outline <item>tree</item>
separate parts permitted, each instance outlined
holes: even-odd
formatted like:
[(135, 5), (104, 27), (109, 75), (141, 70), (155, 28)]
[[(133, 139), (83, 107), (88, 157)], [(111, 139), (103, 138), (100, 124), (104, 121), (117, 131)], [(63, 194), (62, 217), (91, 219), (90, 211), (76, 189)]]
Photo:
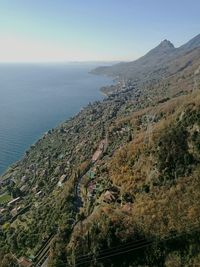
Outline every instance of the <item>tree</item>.
[(6, 254), (3, 259), (1, 263), (0, 262), (0, 267), (18, 267), (19, 265), (16, 258), (12, 255), (10, 254)]

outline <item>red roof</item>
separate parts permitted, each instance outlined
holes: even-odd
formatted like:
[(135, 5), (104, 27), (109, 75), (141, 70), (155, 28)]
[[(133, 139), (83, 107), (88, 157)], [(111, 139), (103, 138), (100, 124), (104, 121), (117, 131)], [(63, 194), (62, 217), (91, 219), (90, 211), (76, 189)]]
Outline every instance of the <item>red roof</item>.
[(32, 262), (26, 258), (25, 257), (21, 257), (18, 262), (21, 267), (31, 267), (32, 266)]

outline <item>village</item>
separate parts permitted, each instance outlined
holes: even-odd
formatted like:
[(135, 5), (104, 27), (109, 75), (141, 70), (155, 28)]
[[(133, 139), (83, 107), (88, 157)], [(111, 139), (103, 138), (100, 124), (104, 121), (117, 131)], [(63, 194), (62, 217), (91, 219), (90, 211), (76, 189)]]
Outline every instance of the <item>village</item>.
[[(19, 163), (13, 165), (3, 176), (0, 180), (0, 228), (2, 232), (12, 236), (21, 240), (21, 245), (15, 248), (18, 252), (16, 256), (23, 267), (23, 260), (30, 263), (34, 262), (35, 256), (41, 249), (50, 235), (58, 230), (53, 220), (48, 219), (47, 212), (54, 207), (54, 203), (50, 204), (52, 199), (61, 197), (63, 192), (70, 183), (73, 175), (77, 176), (81, 171), (82, 166), (84, 162), (91, 162), (91, 166), (79, 181), (77, 185), (77, 193), (80, 199), (78, 206), (78, 213), (84, 210), (85, 216), (91, 213), (96, 203), (100, 202), (111, 203), (120, 200), (118, 190), (111, 185), (106, 175), (104, 178), (102, 170), (108, 159), (121, 144), (131, 140), (132, 130), (128, 122), (123, 121), (118, 124), (114, 122), (117, 115), (130, 113), (134, 109), (136, 109), (137, 97), (133, 96), (127, 91), (131, 85), (127, 86), (120, 95), (116, 94), (111, 95), (101, 102), (96, 102), (85, 107), (73, 118), (64, 123), (56, 129), (51, 129), (30, 148)], [(28, 245), (24, 245), (26, 235), (33, 236), (31, 240), (35, 240)], [(37, 217), (44, 222), (39, 226), (36, 222)], [(48, 231), (42, 230), (47, 228), (46, 220), (51, 226)], [(38, 233), (34, 233), (36, 228)], [(66, 215), (62, 213), (61, 217)]]

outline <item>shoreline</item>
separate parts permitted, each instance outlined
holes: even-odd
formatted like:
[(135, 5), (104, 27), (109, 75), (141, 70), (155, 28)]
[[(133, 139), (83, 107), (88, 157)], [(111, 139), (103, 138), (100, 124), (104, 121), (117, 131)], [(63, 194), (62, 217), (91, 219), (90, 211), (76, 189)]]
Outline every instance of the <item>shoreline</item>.
[[(16, 164), (20, 163), (20, 162), (30, 150), (33, 147), (41, 140), (47, 135), (48, 135), (49, 131), (55, 130), (56, 129), (60, 127), (65, 123), (75, 118), (76, 117), (85, 109), (90, 105), (92, 104), (92, 105), (97, 101), (98, 101), (102, 102), (104, 98), (99, 100), (94, 100), (91, 102), (87, 103), (87, 104), (80, 107), (78, 111), (68, 118), (63, 120), (62, 122), (58, 123), (55, 127), (49, 128), (44, 132), (37, 138), (35, 138), (35, 141), (29, 145), (28, 146), (25, 150), (21, 157), (12, 163), (8, 165), (8, 167), (1, 173), (0, 171), (0, 181), (2, 181), (7, 178), (6, 177), (7, 171), (8, 173), (10, 169), (14, 168)], [(100, 87), (99, 86), (98, 92), (100, 92), (100, 94), (106, 98), (110, 95), (105, 93), (107, 92), (103, 92), (102, 89), (103, 88), (115, 87), (115, 85), (111, 84), (111, 85)], [(98, 75), (91, 72), (89, 72), (89, 74), (96, 75)], [(111, 81), (114, 83), (114, 80)], [(105, 75), (100, 75), (103, 76)]]

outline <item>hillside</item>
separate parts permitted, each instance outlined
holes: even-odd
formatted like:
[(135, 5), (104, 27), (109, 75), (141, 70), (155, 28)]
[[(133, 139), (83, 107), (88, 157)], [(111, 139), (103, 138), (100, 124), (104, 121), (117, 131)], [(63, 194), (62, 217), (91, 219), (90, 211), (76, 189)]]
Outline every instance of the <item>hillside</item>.
[[(198, 60), (197, 53), (199, 56), (200, 40), (200, 35), (198, 35), (185, 44), (178, 48), (175, 48), (171, 42), (167, 40), (162, 41), (159, 45), (150, 51), (142, 57), (134, 61), (125, 63), (120, 63), (112, 66), (100, 67), (93, 70), (93, 73), (98, 74), (105, 74), (116, 78), (120, 81), (123, 80), (123, 85), (132, 82), (133, 88), (143, 86), (143, 83), (147, 81), (153, 81), (157, 80), (164, 79), (182, 70), (188, 66), (193, 64), (194, 59)], [(104, 88), (103, 92), (108, 93), (115, 92), (115, 89)]]
[(198, 45), (199, 36), (184, 46), (176, 48), (166, 40), (142, 58), (135, 62), (116, 65), (114, 69), (123, 67), (118, 74), (122, 79), (119, 84), (114, 85), (107, 98), (100, 102), (96, 102), (87, 106), (74, 117), (48, 132), (29, 149), (21, 160), (9, 168), (1, 178), (0, 189), (0, 266), (19, 266), (15, 258), (25, 257), (29, 263), (39, 267), (47, 257), (50, 267), (67, 266), (167, 266), (198, 266), (200, 259), (200, 189), (199, 171), (200, 167), (200, 49)]
[[(199, 239), (200, 211), (199, 206), (200, 202), (199, 159), (199, 134), (200, 96), (199, 92), (186, 97), (181, 97), (160, 105), (155, 108), (148, 109), (136, 113), (129, 117), (124, 123), (135, 130), (132, 140), (119, 148), (109, 160), (102, 160), (103, 171), (98, 169), (98, 176), (94, 183), (99, 183), (99, 177), (103, 177), (110, 185), (103, 194), (99, 194), (98, 189), (95, 194), (92, 213), (87, 211), (91, 203), (87, 202), (84, 210), (86, 218), (77, 225), (73, 232), (70, 242), (67, 247), (70, 256), (73, 249), (73, 254), (78, 255), (76, 259), (77, 263), (83, 263), (97, 258), (105, 266), (139, 266), (182, 266), (195, 266), (199, 263), (200, 255)], [(152, 242), (153, 245), (135, 252), (131, 250), (138, 240), (143, 240), (141, 244), (145, 246), (146, 242)], [(124, 256), (103, 258), (103, 256), (109, 256), (109, 253), (103, 253), (107, 248), (111, 255), (114, 251), (109, 248), (117, 248), (119, 253), (129, 251)], [(151, 128), (143, 122), (152, 113)], [(90, 255), (84, 259), (79, 259), (79, 255), (86, 254), (90, 251)], [(103, 266), (100, 263), (94, 266)]]

